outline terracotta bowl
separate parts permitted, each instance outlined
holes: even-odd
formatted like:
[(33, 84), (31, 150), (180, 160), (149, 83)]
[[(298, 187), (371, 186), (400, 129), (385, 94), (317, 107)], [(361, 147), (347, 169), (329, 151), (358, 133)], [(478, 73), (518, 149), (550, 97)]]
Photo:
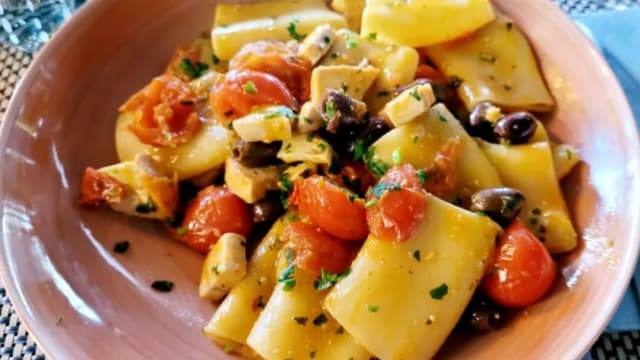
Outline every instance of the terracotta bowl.
[[(103, 166), (116, 160), (113, 137), (116, 109), (132, 93), (161, 71), (175, 46), (210, 28), (215, 0), (154, 0), (118, 1), (89, 1), (37, 56), (13, 97), (1, 129), (0, 144), (0, 217), (1, 221), (0, 262), (4, 283), (23, 322), (52, 359), (221, 359), (227, 356), (201, 334), (201, 328), (215, 308), (196, 296), (201, 256), (171, 240), (155, 225), (104, 211), (86, 211), (76, 206), (80, 176), (85, 165)], [(559, 105), (548, 125), (554, 138), (578, 146), (585, 161), (564, 184), (574, 218), (584, 240), (581, 247), (561, 261), (562, 274), (555, 290), (546, 300), (522, 312), (502, 330), (463, 341), (465, 346), (446, 346), (438, 355), (443, 358), (507, 359), (577, 359), (587, 351), (608, 322), (628, 285), (638, 254), (639, 150), (636, 128), (624, 94), (604, 60), (566, 16), (550, 2), (499, 0), (495, 4), (516, 20), (536, 47), (547, 80)], [(158, 279), (170, 279), (176, 284), (174, 292), (162, 295), (150, 289), (149, 283)], [(115, 243), (126, 239), (132, 243), (129, 253), (118, 255), (111, 251)]]

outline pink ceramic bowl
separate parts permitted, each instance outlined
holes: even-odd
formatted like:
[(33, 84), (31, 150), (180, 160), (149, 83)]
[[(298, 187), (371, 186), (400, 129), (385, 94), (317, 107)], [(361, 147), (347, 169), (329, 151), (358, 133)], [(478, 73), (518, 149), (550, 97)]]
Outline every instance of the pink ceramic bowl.
[[(210, 28), (215, 0), (132, 0), (89, 1), (37, 56), (13, 97), (1, 129), (0, 144), (0, 217), (1, 221), (0, 262), (3, 279), (20, 317), (52, 359), (220, 359), (227, 356), (204, 337), (200, 330), (215, 308), (197, 297), (198, 272), (203, 258), (170, 239), (152, 225), (105, 211), (85, 211), (75, 206), (81, 172), (86, 165), (102, 166), (116, 160), (113, 137), (116, 109), (132, 93), (161, 71), (175, 46)], [(545, 301), (520, 313), (504, 330), (466, 340), (463, 346), (446, 345), (439, 355), (444, 358), (507, 359), (577, 359), (588, 350), (613, 314), (629, 282), (638, 255), (639, 205), (639, 149), (636, 128), (623, 92), (605, 61), (566, 16), (549, 1), (499, 0), (495, 4), (515, 19), (527, 34), (537, 50), (547, 80), (559, 105), (549, 125), (553, 137), (577, 146), (586, 162), (566, 181), (565, 188), (576, 223), (584, 240), (582, 247), (561, 261), (562, 276), (555, 290)], [(174, 292), (159, 295), (148, 286), (155, 279), (172, 279), (176, 285)], [(113, 244), (128, 239), (132, 245), (128, 254), (113, 255)]]

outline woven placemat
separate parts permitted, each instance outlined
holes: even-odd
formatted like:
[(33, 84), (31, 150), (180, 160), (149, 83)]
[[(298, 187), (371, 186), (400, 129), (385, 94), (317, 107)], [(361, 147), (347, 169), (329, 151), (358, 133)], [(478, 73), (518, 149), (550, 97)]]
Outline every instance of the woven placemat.
[[(44, 360), (45, 356), (20, 321), (4, 289), (0, 283), (0, 360)], [(32, 58), (31, 56), (13, 47), (0, 45), (0, 122), (4, 116), (9, 100), (17, 82), (24, 73)], [(597, 360), (614, 360), (618, 359), (635, 360), (640, 360), (640, 331), (631, 331), (618, 333), (603, 334), (591, 350), (591, 356)], [(587, 13), (608, 10), (618, 10), (630, 7), (640, 7), (640, 0), (554, 0), (562, 9), (571, 14)]]

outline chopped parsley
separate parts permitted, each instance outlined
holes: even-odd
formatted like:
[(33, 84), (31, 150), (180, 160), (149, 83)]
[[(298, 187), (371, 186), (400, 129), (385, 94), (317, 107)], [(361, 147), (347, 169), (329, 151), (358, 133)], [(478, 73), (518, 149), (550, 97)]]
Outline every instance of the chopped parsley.
[(416, 250), (413, 252), (413, 256), (416, 260), (416, 261), (420, 262), (421, 260), (421, 254), (420, 250)]
[(314, 358), (316, 354), (316, 351), (315, 350), (311, 352), (310, 351), (309, 356), (310, 358)]
[(328, 99), (325, 104), (325, 116), (328, 118), (332, 118), (335, 114), (335, 105), (332, 99)]
[(217, 275), (221, 274), (220, 273), (219, 269), (219, 265), (217, 264), (212, 268), (212, 272), (216, 274)]
[(327, 148), (327, 144), (323, 143), (320, 143), (316, 144), (316, 145), (320, 151), (324, 152)]
[(447, 294), (448, 292), (448, 287), (446, 283), (444, 283), (439, 286), (430, 290), (430, 295), (432, 299), (439, 300), (443, 299)]
[(122, 241), (120, 242), (119, 242), (114, 245), (113, 251), (117, 253), (126, 253), (128, 249), (130, 244), (129, 241)]
[(377, 204), (377, 200), (376, 199), (372, 199), (372, 200), (367, 201), (364, 205), (366, 209), (368, 209), (376, 205)]
[(234, 352), (235, 351), (233, 347), (230, 345), (225, 345), (223, 349), (224, 352), (228, 354), (230, 354)]
[(314, 137), (313, 133), (309, 133), (306, 137), (306, 141), (308, 142), (312, 142), (315, 136)]
[(341, 84), (341, 89), (343, 92), (347, 92), (348, 90), (348, 85), (347, 83), (343, 81)]
[(188, 58), (184, 58), (180, 61), (179, 66), (180, 70), (191, 78), (194, 79), (199, 77), (210, 67), (206, 63), (198, 62), (194, 63)]
[(366, 153), (366, 148), (367, 138), (357, 138), (354, 144), (354, 152), (353, 159), (357, 161), (358, 160), (362, 160)]
[(349, 268), (341, 273), (337, 274), (328, 272), (323, 269), (321, 270), (321, 274), (319, 279), (315, 281), (314, 285), (315, 285), (316, 290), (321, 291), (328, 289), (346, 277), (351, 273), (351, 269)]
[(535, 215), (540, 215), (541, 213), (541, 212), (540, 208), (535, 208), (531, 210), (531, 213)]
[(308, 116), (304, 116), (303, 119), (304, 122), (308, 124), (312, 124), (312, 119)]
[(418, 169), (416, 172), (416, 174), (421, 184), (422, 185), (424, 185), (426, 183), (427, 179), (427, 171), (424, 169)]
[(151, 288), (157, 291), (162, 292), (169, 292), (173, 289), (174, 285), (173, 282), (165, 280), (156, 280), (151, 284)]
[(462, 84), (463, 81), (464, 80), (455, 75), (450, 78), (448, 83), (447, 86), (451, 89), (455, 90), (456, 89)]
[(508, 84), (503, 84), (503, 89), (506, 91), (510, 91), (512, 88), (512, 86)]
[(401, 153), (399, 148), (396, 148), (392, 153), (392, 161), (394, 165), (399, 165), (401, 162)]
[(178, 236), (182, 236), (186, 234), (189, 228), (182, 226), (176, 228), (176, 233)]
[(507, 22), (506, 25), (507, 29), (510, 30), (513, 28), (513, 23), (511, 22)]
[(313, 323), (315, 326), (319, 326), (327, 322), (328, 320), (328, 319), (324, 313), (320, 313), (313, 321)]
[(254, 83), (255, 82), (249, 81), (248, 82), (244, 84), (243, 89), (245, 93), (249, 94), (254, 95), (258, 93), (258, 91)]
[(344, 334), (344, 328), (341, 326), (339, 326), (339, 327), (336, 331), (335, 333), (338, 334)]
[(570, 160), (572, 158), (572, 154), (573, 155), (571, 150), (567, 148), (566, 150), (565, 148), (565, 155), (568, 160)]
[(492, 64), (496, 62), (496, 56), (488, 52), (481, 52), (479, 55), (479, 59), (484, 62), (491, 63), (493, 63)]
[(296, 322), (298, 324), (303, 326), (307, 324), (308, 318), (306, 317), (302, 317), (298, 316), (293, 318)]
[(351, 192), (350, 191), (347, 195), (350, 202), (355, 202), (355, 201), (358, 197), (357, 195)]
[(231, 123), (227, 124), (227, 128), (230, 130), (234, 130), (234, 126), (233, 122), (229, 122)]
[(379, 306), (375, 305), (368, 305), (367, 308), (368, 311), (371, 312), (375, 313), (378, 312), (379, 308)]
[(374, 160), (375, 151), (375, 147), (373, 145), (367, 149), (363, 158), (366, 164), (373, 174), (379, 177), (385, 174), (389, 167), (387, 164), (380, 160)]
[(377, 33), (375, 32), (371, 32), (373, 33), (369, 33), (368, 38), (369, 40), (373, 41), (377, 40)]
[(339, 55), (338, 54), (334, 52), (335, 53), (333, 53), (329, 56), (331, 56), (331, 59), (337, 59)]
[(296, 279), (294, 278), (295, 266), (293, 262), (293, 251), (290, 247), (284, 250), (285, 257), (287, 261), (287, 266), (284, 271), (280, 274), (277, 281), (283, 283), (283, 290), (288, 291), (292, 290), (296, 285)]
[(418, 87), (416, 86), (409, 92), (410, 96), (411, 96), (417, 101), (421, 101), (422, 99), (419, 93), (418, 92)]
[(377, 98), (378, 97), (386, 97), (390, 95), (390, 92), (386, 90), (381, 90), (376, 93)]
[(137, 205), (136, 204), (135, 210), (137, 213), (142, 214), (148, 214), (153, 213), (157, 210), (155, 204), (151, 198), (149, 198), (146, 203), (141, 203)]
[(278, 185), (280, 189), (280, 197), (282, 204), (284, 208), (288, 208), (288, 198), (291, 193), (293, 190), (293, 184), (286, 174), (282, 173), (279, 179)]
[(328, 44), (332, 41), (331, 40), (329, 36), (325, 36), (324, 35), (323, 40), (326, 44)]
[(275, 118), (279, 116), (284, 116), (288, 118), (289, 119), (295, 119), (296, 117), (295, 113), (289, 108), (284, 106), (280, 106), (270, 111), (270, 112), (264, 115), (264, 119), (270, 119)]
[(297, 33), (296, 24), (299, 20), (295, 19), (293, 21), (289, 22), (287, 29), (289, 36), (293, 39), (298, 41), (302, 40), (307, 36), (305, 35)]
[(438, 117), (441, 122), (447, 122), (447, 118), (441, 113), (438, 113)]
[(216, 54), (212, 54), (211, 58), (213, 65), (218, 65), (220, 62), (220, 60)]
[(351, 49), (357, 47), (358, 43), (355, 37), (351, 34), (348, 35), (348, 36), (346, 45), (348, 49)]
[(395, 191), (399, 191), (402, 187), (397, 183), (380, 182), (372, 188), (372, 195), (377, 198), (380, 198), (385, 192), (390, 190)]

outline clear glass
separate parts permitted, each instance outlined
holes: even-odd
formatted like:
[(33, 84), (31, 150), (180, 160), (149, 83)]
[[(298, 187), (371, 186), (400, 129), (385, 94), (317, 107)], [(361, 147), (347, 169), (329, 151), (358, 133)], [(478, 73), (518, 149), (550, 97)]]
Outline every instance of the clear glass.
[(70, 17), (73, 11), (82, 4), (86, 0), (0, 0), (0, 43), (16, 46), (28, 52), (35, 52), (49, 39), (51, 35), (66, 19)]

